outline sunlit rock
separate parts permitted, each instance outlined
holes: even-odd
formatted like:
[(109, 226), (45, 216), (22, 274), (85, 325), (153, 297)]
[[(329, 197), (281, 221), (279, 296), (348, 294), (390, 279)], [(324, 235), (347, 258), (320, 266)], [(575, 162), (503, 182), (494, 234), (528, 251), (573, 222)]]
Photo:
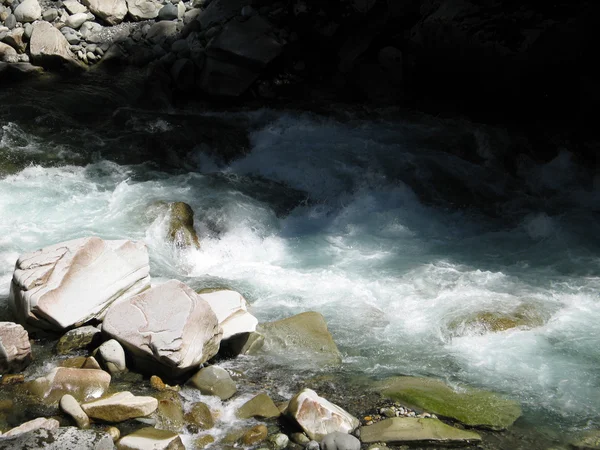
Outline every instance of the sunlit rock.
[(266, 393), (262, 393), (257, 395), (244, 404), (237, 410), (236, 414), (240, 419), (259, 418), (271, 418), (280, 416), (281, 413), (271, 398)]
[(237, 391), (235, 383), (230, 376), (227, 371), (220, 367), (212, 365), (201, 369), (188, 381), (188, 384), (200, 390), (201, 393), (205, 395), (217, 395), (221, 400), (225, 400), (233, 396)]
[(409, 418), (407, 417), (397, 417), (383, 420), (372, 425), (361, 427), (360, 431), (361, 441), (364, 443), (383, 442), (404, 443), (431, 443), (451, 445), (455, 445), (475, 443), (481, 441), (481, 437), (475, 432), (460, 429), (447, 425), (436, 419)]
[(99, 398), (107, 391), (111, 378), (110, 374), (101, 370), (59, 367), (54, 369), (46, 375), (25, 384), (27, 391), (49, 403), (59, 401), (62, 396), (69, 393), (79, 401), (84, 401), (95, 398)]
[(26, 433), (21, 434), (15, 437), (4, 438), (0, 438), (0, 450), (32, 449), (39, 450), (63, 450), (67, 449), (74, 450), (114, 450), (114, 445), (110, 436), (106, 433), (93, 430), (81, 430), (74, 427), (62, 427), (50, 430), (42, 428)]
[(32, 360), (31, 347), (27, 331), (20, 325), (10, 322), (0, 322), (0, 374), (20, 371), (27, 367)]
[(83, 0), (82, 3), (89, 8), (90, 11), (96, 16), (102, 19), (110, 25), (116, 25), (122, 22), (128, 11), (127, 5), (125, 0)]
[(225, 340), (242, 333), (249, 333), (255, 331), (259, 320), (247, 311), (248, 304), (244, 297), (237, 292), (230, 290), (218, 290), (213, 292), (201, 293), (202, 298), (209, 304), (215, 313), (223, 331), (222, 339)]
[(130, 392), (125, 391), (113, 394), (90, 402), (84, 403), (80, 406), (90, 418), (97, 419), (107, 422), (121, 422), (129, 419), (148, 416), (156, 410), (158, 406), (158, 401), (154, 397), (144, 396), (135, 396)]
[(120, 342), (132, 355), (138, 368), (155, 373), (160, 372), (169, 377), (178, 377), (196, 368), (218, 352), (221, 335), (221, 330), (216, 316), (208, 303), (199, 295), (186, 285), (176, 280), (171, 280), (163, 284), (148, 290), (136, 296), (115, 302), (107, 311), (103, 324), (103, 332)]
[(33, 28), (29, 44), (29, 53), (33, 64), (41, 66), (47, 69), (54, 69), (56, 68), (68, 70), (84, 70), (85, 68), (75, 57), (70, 50), (70, 44), (62, 33), (56, 28), (49, 23), (44, 21), (37, 21), (33, 24)]
[(15, 436), (35, 430), (42, 428), (49, 430), (51, 430), (59, 428), (59, 422), (54, 419), (49, 419), (40, 417), (24, 423), (4, 433), (3, 437), (10, 437)]
[(120, 439), (117, 444), (117, 450), (145, 450), (149, 449), (156, 450), (186, 450), (178, 434), (167, 430), (161, 430), (149, 427), (138, 430)]
[(314, 391), (310, 389), (303, 389), (290, 400), (286, 414), (296, 420), (296, 421), (310, 438), (317, 441), (321, 441), (327, 434), (334, 432), (342, 432), (349, 433), (356, 429), (359, 425), (359, 420), (338, 406), (321, 397)]
[(122, 240), (106, 241), (96, 237), (88, 237), (57, 244), (37, 251), (25, 254), (18, 259), (12, 280), (10, 302), (15, 314), (22, 323), (26, 322), (39, 327), (59, 330), (84, 323), (92, 319), (102, 317), (107, 307), (116, 299), (139, 293), (148, 287), (150, 282), (148, 253), (144, 243)]
[(99, 344), (101, 341), (101, 330), (92, 326), (84, 326), (69, 331), (60, 338), (56, 346), (56, 350), (59, 355), (64, 355), (74, 351), (87, 348)]
[(411, 377), (394, 377), (379, 382), (374, 388), (384, 396), (412, 407), (416, 407), (441, 416), (451, 418), (471, 427), (479, 427), (497, 430), (507, 429), (521, 414), (521, 408), (518, 402), (504, 398), (496, 393), (472, 388), (462, 387), (458, 390), (454, 390), (442, 382), (434, 379)]
[(42, 10), (38, 0), (24, 0), (15, 8), (14, 13), (16, 20), (23, 23), (30, 22), (40, 19), (42, 14)]

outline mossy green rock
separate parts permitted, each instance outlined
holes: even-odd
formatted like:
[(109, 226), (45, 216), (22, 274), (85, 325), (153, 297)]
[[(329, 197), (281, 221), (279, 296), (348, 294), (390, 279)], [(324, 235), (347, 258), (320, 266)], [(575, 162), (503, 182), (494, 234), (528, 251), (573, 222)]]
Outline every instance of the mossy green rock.
[(161, 217), (167, 221), (167, 239), (178, 248), (200, 248), (199, 240), (194, 227), (194, 212), (189, 204), (182, 202), (168, 202), (160, 201), (151, 205), (145, 213), (148, 218), (153, 220)]
[(361, 427), (360, 431), (361, 441), (364, 443), (385, 442), (406, 443), (426, 442), (446, 444), (468, 444), (481, 441), (481, 436), (474, 432), (463, 430), (447, 425), (436, 419), (424, 419), (414, 418), (398, 417), (383, 420), (372, 425)]
[(156, 412), (159, 425), (159, 428), (175, 432), (180, 432), (184, 426), (184, 415), (182, 401), (177, 392), (169, 391), (158, 392), (156, 396), (158, 403), (158, 407)]
[(270, 397), (265, 393), (260, 393), (240, 407), (236, 414), (240, 419), (248, 419), (252, 417), (259, 418), (269, 418), (278, 417), (281, 413)]
[(456, 420), (468, 426), (499, 430), (505, 429), (512, 425), (522, 412), (518, 402), (506, 399), (492, 392), (470, 388), (461, 388), (460, 392), (455, 391), (441, 381), (426, 378), (408, 377), (395, 377), (379, 382), (376, 388), (383, 396), (413, 407), (419, 408), (438, 415)]
[(600, 450), (600, 430), (591, 430), (586, 433), (578, 438), (574, 440), (570, 443), (570, 447), (577, 450)]

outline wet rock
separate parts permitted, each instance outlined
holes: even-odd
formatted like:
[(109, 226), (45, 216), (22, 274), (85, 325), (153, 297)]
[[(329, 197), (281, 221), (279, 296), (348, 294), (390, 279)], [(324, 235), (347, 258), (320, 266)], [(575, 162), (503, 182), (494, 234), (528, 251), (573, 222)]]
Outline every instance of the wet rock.
[(139, 21), (144, 20), (155, 19), (158, 15), (159, 11), (161, 7), (160, 3), (150, 0), (127, 0), (127, 5), (129, 14), (134, 20)]
[(591, 430), (573, 440), (569, 442), (570, 448), (578, 450), (600, 450), (600, 430)]
[(158, 402), (154, 397), (138, 396), (134, 396), (131, 392), (124, 391), (107, 396), (100, 399), (82, 404), (81, 407), (89, 417), (109, 422), (119, 422), (134, 418), (147, 416), (153, 413), (158, 407)]
[(10, 322), (0, 322), (0, 374), (20, 371), (29, 365), (32, 360), (31, 347), (27, 331), (20, 325)]
[(25, 378), (23, 374), (3, 374), (0, 380), (0, 386), (4, 386), (20, 384), (24, 383), (25, 379)]
[(253, 417), (258, 418), (269, 418), (278, 417), (281, 413), (270, 397), (265, 393), (260, 393), (240, 407), (236, 413), (237, 416), (242, 419), (248, 419)]
[(10, 438), (4, 438), (0, 439), (0, 450), (13, 450), (20, 449), (43, 450), (63, 450), (67, 449), (88, 450), (114, 450), (113, 442), (109, 435), (105, 433), (92, 430), (80, 430), (74, 427), (63, 427), (52, 430), (44, 429), (39, 429)]
[(108, 309), (103, 324), (103, 332), (120, 342), (124, 347), (130, 351), (138, 367), (156, 373), (161, 370), (172, 377), (178, 377), (196, 368), (218, 352), (221, 335), (221, 331), (216, 316), (206, 301), (186, 285), (176, 280), (171, 280), (133, 297), (117, 302)]
[(156, 396), (158, 401), (157, 418), (157, 427), (161, 429), (177, 432), (181, 432), (183, 430), (185, 422), (182, 402), (178, 394), (172, 391), (165, 391)]
[(245, 432), (241, 439), (243, 444), (247, 446), (252, 446), (262, 442), (266, 439), (268, 434), (268, 430), (266, 426), (261, 423)]
[(440, 444), (462, 444), (475, 443), (481, 441), (481, 437), (477, 433), (458, 429), (445, 424), (437, 419), (424, 419), (414, 418), (398, 417), (383, 420), (372, 425), (361, 427), (360, 434), (362, 443), (384, 442), (405, 443), (434, 442)]
[(499, 332), (518, 327), (523, 328), (532, 328), (541, 326), (548, 320), (550, 315), (543, 312), (534, 305), (528, 304), (522, 304), (513, 311), (499, 312), (501, 311), (483, 311), (468, 315), (451, 321), (448, 325), (448, 329), (449, 335), (453, 337), (468, 334), (481, 334)]
[(339, 365), (341, 361), (341, 355), (327, 328), (327, 324), (321, 314), (316, 312), (306, 312), (288, 318), (273, 322), (261, 324), (257, 327), (257, 331), (264, 336), (263, 352), (276, 355), (280, 358), (291, 362), (304, 361), (306, 365), (310, 365), (319, 367), (326, 365)]
[[(254, 16), (243, 22), (235, 21), (228, 22), (220, 33), (212, 39), (206, 49), (208, 57), (202, 71), (200, 85), (203, 90), (211, 95), (232, 96), (237, 96), (243, 93), (258, 77), (261, 70), (281, 53), (283, 45), (271, 35), (272, 27), (268, 22), (259, 16)], [(199, 16), (201, 22), (203, 16)]]
[(168, 209), (167, 216), (168, 224), (167, 235), (169, 240), (178, 248), (187, 248), (191, 247), (196, 248), (200, 248), (199, 240), (194, 228), (194, 214), (192, 208), (187, 204), (183, 202), (173, 202), (168, 204)]
[(56, 347), (57, 354), (62, 355), (68, 354), (78, 350), (90, 348), (99, 344), (101, 340), (101, 332), (98, 328), (91, 326), (84, 326), (67, 331), (59, 340)]
[(295, 443), (304, 447), (310, 442), (310, 440), (306, 435), (306, 434), (298, 432), (296, 432), (290, 434), (290, 439)]
[(321, 450), (360, 450), (361, 446), (361, 442), (355, 437), (347, 433), (338, 432), (334, 432), (329, 434), (325, 436), (320, 445)]
[(26, 384), (28, 391), (46, 401), (47, 402), (57, 402), (64, 394), (69, 394), (73, 396), (79, 401), (84, 401), (102, 396), (108, 388), (111, 378), (110, 374), (101, 370), (65, 368), (66, 367), (59, 367), (54, 369), (45, 376), (36, 379)]
[(117, 444), (117, 450), (186, 450), (178, 434), (167, 430), (161, 430), (149, 427), (138, 430), (120, 439)]
[(205, 395), (217, 395), (221, 400), (225, 400), (233, 396), (237, 391), (235, 383), (231, 378), (227, 371), (217, 366), (211, 366), (200, 369), (187, 383), (200, 390), (201, 393)]
[(506, 399), (499, 395), (492, 392), (465, 387), (461, 387), (460, 391), (456, 391), (440, 381), (426, 378), (408, 377), (394, 377), (382, 381), (376, 385), (376, 390), (386, 397), (401, 402), (410, 406), (420, 408), (440, 416), (451, 418), (471, 427), (479, 427), (497, 430), (507, 429), (521, 414), (521, 409), (518, 402)]
[[(128, 241), (105, 241), (95, 236), (61, 243), (21, 256), (17, 262), (12, 282), (10, 302), (19, 320), (40, 327), (60, 330), (102, 316), (106, 308), (116, 299), (135, 294), (147, 288), (150, 282), (148, 254), (144, 243)], [(54, 58), (71, 58), (68, 44), (60, 32), (47, 22), (36, 22), (30, 45), (30, 51), (33, 58), (43, 64)]]
[(327, 434), (335, 432), (341, 432), (350, 433), (358, 427), (359, 423), (358, 419), (354, 417), (338, 406), (319, 396), (312, 389), (303, 389), (290, 400), (286, 414), (294, 419), (311, 439), (321, 441)]
[(178, 12), (177, 10), (177, 6), (170, 3), (165, 4), (160, 10), (158, 14), (158, 20), (170, 20), (177, 19)]
[(54, 419), (41, 418), (37, 418), (30, 421), (24, 423), (10, 430), (3, 434), (3, 437), (6, 438), (15, 436), (35, 430), (42, 428), (47, 430), (51, 430), (59, 428), (59, 422)]
[(40, 19), (42, 14), (42, 10), (38, 0), (24, 0), (15, 8), (14, 13), (16, 20), (23, 23), (30, 22)]
[(124, 348), (115, 339), (111, 339), (100, 346), (95, 354), (99, 359), (102, 365), (106, 367), (107, 371), (113, 375), (123, 373), (127, 371)]
[(86, 429), (84, 428), (89, 428), (90, 424), (89, 418), (83, 410), (75, 398), (68, 394), (62, 397), (59, 403), (61, 410), (73, 418), (79, 428)]
[(268, 440), (272, 447), (276, 450), (280, 450), (286, 448), (289, 444), (289, 437), (286, 435), (282, 433), (277, 433), (271, 436), (270, 436)]
[(50, 8), (46, 10), (45, 10), (42, 15), (43, 20), (48, 22), (52, 22), (58, 18), (59, 14), (57, 9), (55, 8)]
[(230, 290), (218, 290), (213, 292), (201, 294), (202, 298), (206, 300), (215, 313), (223, 331), (222, 339), (225, 340), (239, 334), (254, 332), (258, 323), (257, 319), (247, 311), (248, 304), (245, 298), (237, 292)]
[(113, 426), (109, 426), (104, 429), (105, 432), (110, 435), (111, 439), (115, 442), (119, 440), (121, 434), (119, 429)]
[(201, 449), (205, 448), (206, 447), (215, 442), (215, 438), (213, 436), (209, 435), (205, 435), (200, 437), (194, 441), (196, 448)]
[(212, 428), (214, 425), (214, 419), (211, 412), (209, 408), (206, 404), (201, 402), (198, 402), (193, 404), (189, 412), (185, 414), (185, 420), (191, 425), (196, 428), (200, 430), (206, 430)]

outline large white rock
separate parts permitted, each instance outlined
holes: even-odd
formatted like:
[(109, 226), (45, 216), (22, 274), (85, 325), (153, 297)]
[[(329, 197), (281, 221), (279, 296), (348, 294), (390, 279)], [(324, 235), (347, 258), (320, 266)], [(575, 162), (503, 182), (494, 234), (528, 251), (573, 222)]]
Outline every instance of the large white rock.
[(14, 372), (22, 370), (30, 363), (32, 358), (31, 353), (31, 346), (29, 340), (27, 331), (20, 325), (10, 322), (0, 322), (0, 374)]
[(41, 18), (42, 10), (38, 0), (26, 0), (18, 5), (14, 11), (15, 18), (19, 22), (33, 22)]
[(143, 417), (150, 415), (158, 408), (158, 400), (153, 397), (145, 396), (135, 396), (130, 392), (125, 391), (116, 393), (94, 401), (82, 404), (81, 407), (86, 414), (93, 419), (97, 419), (108, 422), (119, 422), (134, 418)]
[(209, 304), (215, 313), (220, 324), (223, 330), (222, 340), (227, 339), (237, 334), (255, 331), (258, 323), (258, 319), (247, 311), (247, 302), (243, 296), (239, 293), (231, 290), (222, 290), (213, 292), (201, 294), (202, 298)]
[(350, 433), (359, 426), (359, 420), (338, 406), (321, 397), (314, 391), (310, 389), (304, 389), (290, 400), (286, 414), (294, 418), (310, 438), (317, 441), (321, 441), (324, 437), (330, 433), (337, 432)]
[[(43, 328), (62, 329), (81, 324), (95, 318), (101, 318), (109, 305), (118, 298), (134, 295), (146, 289), (150, 285), (148, 252), (143, 243), (124, 240), (105, 241), (97, 237), (89, 237), (57, 244), (22, 256), (18, 259), (12, 281), (10, 299), (14, 312), (22, 323), (27, 322)], [(32, 55), (36, 37), (36, 27), (41, 23), (35, 23), (31, 41)], [(51, 25), (45, 24), (55, 30)]]
[(178, 376), (195, 368), (212, 357), (218, 352), (222, 334), (217, 317), (208, 303), (198, 294), (186, 285), (176, 280), (171, 280), (133, 297), (115, 302), (108, 310), (103, 325), (103, 332), (114, 338), (132, 353), (139, 368), (143, 370), (161, 371), (169, 376)]
[(126, 0), (82, 0), (82, 3), (88, 7), (93, 14), (102, 19), (110, 25), (116, 25), (122, 22), (128, 11)]

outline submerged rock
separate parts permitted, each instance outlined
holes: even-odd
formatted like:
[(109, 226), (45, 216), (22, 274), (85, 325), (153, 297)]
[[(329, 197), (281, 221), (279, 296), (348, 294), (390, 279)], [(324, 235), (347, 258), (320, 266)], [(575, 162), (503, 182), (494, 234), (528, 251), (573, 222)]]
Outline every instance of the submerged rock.
[(361, 427), (360, 431), (361, 441), (364, 443), (383, 442), (406, 443), (414, 443), (459, 444), (467, 444), (481, 441), (481, 437), (477, 433), (460, 429), (447, 425), (436, 419), (425, 419), (417, 418), (397, 417), (383, 420), (372, 425)]
[(270, 397), (265, 393), (261, 393), (251, 399), (240, 407), (236, 413), (237, 416), (242, 419), (257, 418), (271, 418), (280, 416), (280, 411)]
[(125, 391), (113, 394), (94, 401), (82, 404), (81, 407), (86, 414), (90, 417), (108, 422), (121, 422), (129, 419), (148, 416), (156, 410), (158, 406), (158, 402), (154, 397), (142, 396), (135, 396), (130, 392)]
[(10, 438), (0, 438), (0, 450), (30, 449), (31, 450), (63, 450), (67, 449), (78, 450), (114, 450), (114, 445), (110, 436), (106, 433), (93, 430), (80, 430), (74, 427), (62, 427), (50, 430), (42, 428)]
[(39, 327), (59, 330), (84, 323), (92, 319), (101, 317), (106, 309), (114, 300), (141, 292), (150, 285), (148, 251), (143, 243), (123, 240), (105, 241), (97, 237), (88, 237), (57, 244), (31, 253), (24, 254), (18, 259), (13, 277), (9, 302), (19, 320)]
[(200, 402), (195, 402), (192, 406), (189, 412), (185, 414), (184, 418), (191, 426), (197, 429), (202, 430), (206, 430), (212, 428), (214, 425), (214, 419), (210, 410), (208, 406), (204, 403)]
[(164, 391), (156, 396), (158, 401), (158, 408), (156, 413), (157, 419), (157, 427), (161, 429), (179, 432), (183, 430), (185, 424), (182, 400), (177, 393), (173, 391)]
[(158, 202), (148, 208), (147, 215), (152, 218), (157, 216), (161, 220), (165, 220), (167, 224), (167, 240), (172, 243), (178, 248), (200, 248), (199, 240), (194, 227), (194, 213), (191, 206), (183, 202)]
[(320, 442), (327, 434), (334, 432), (342, 432), (349, 433), (356, 429), (359, 425), (359, 420), (338, 406), (321, 397), (314, 391), (310, 389), (303, 389), (291, 399), (286, 411), (286, 415), (292, 417), (302, 428), (309, 438)]
[(132, 355), (138, 368), (155, 373), (162, 372), (173, 379), (187, 373), (217, 354), (221, 337), (221, 330), (216, 316), (206, 301), (186, 285), (176, 280), (172, 280), (132, 297), (116, 302), (108, 309), (103, 324), (103, 332), (120, 342)]
[(20, 325), (10, 322), (0, 322), (0, 374), (20, 371), (29, 365), (32, 360), (31, 347), (27, 331)]
[(455, 391), (441, 381), (426, 378), (408, 377), (395, 377), (379, 382), (376, 388), (383, 396), (406, 404), (413, 407), (421, 408), (429, 412), (456, 420), (468, 426), (499, 430), (508, 429), (521, 414), (521, 408), (518, 402), (506, 399), (496, 393), (472, 388), (461, 387), (460, 391)]
[(261, 324), (257, 327), (257, 331), (264, 336), (263, 351), (270, 354), (275, 354), (282, 359), (293, 361), (312, 366), (337, 365), (341, 364), (341, 355), (328, 329), (324, 317), (318, 312), (306, 312), (291, 317), (273, 322)]

